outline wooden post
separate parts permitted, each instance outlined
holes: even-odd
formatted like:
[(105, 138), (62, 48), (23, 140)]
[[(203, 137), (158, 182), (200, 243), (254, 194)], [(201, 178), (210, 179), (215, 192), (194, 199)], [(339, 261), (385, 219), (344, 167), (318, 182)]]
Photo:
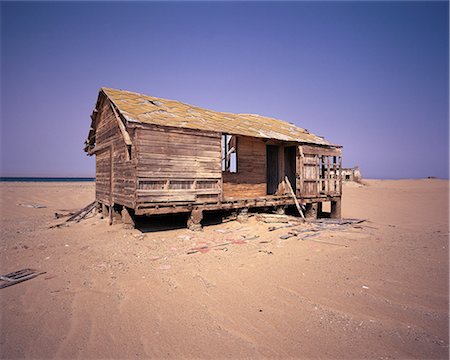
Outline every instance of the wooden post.
[(112, 207), (113, 209), (113, 204), (110, 204), (108, 208), (109, 214), (108, 212), (109, 218), (109, 225), (112, 225), (113, 223), (113, 212)]
[(287, 208), (283, 205), (279, 205), (281, 206), (277, 206), (276, 209), (276, 214), (280, 215), (284, 215), (285, 213), (285, 208)]
[(335, 201), (331, 201), (331, 218), (340, 219), (341, 219), (341, 200), (339, 197), (339, 199)]
[(289, 190), (290, 190), (291, 195), (293, 198), (296, 206), (303, 220), (305, 220), (305, 218), (300, 206), (297, 199), (295, 194), (293, 190), (289, 180), (287, 176), (285, 176), (285, 181), (287, 185)]
[(112, 215), (112, 207), (114, 206), (113, 199), (113, 147), (112, 144), (109, 148), (110, 162), (110, 185), (109, 204), (109, 225), (112, 225), (113, 221)]
[(315, 194), (319, 194), (320, 193), (322, 188), (322, 184), (320, 179), (321, 175), (320, 160), (319, 154), (318, 156), (317, 153), (314, 157), (316, 162), (316, 167), (317, 171), (316, 178), (316, 184), (317, 188), (316, 189)]
[(122, 210), (121, 215), (122, 219), (123, 227), (127, 229), (131, 229), (135, 228), (135, 222), (133, 217), (128, 208), (124, 206)]
[(297, 178), (296, 184), (297, 182), (296, 192), (301, 196), (299, 197), (303, 198), (304, 188), (304, 181), (303, 183), (304, 175), (304, 168), (305, 170), (304, 163), (304, 157), (303, 150), (301, 146), (298, 146), (297, 149), (298, 154), (297, 157), (296, 180)]
[(116, 223), (120, 223), (122, 222), (122, 218), (121, 213), (117, 206), (113, 206), (112, 211), (113, 209), (113, 222)]
[(201, 219), (202, 221), (203, 215), (203, 210), (198, 208), (196, 208), (191, 211), (187, 224), (188, 229), (192, 231), (198, 231), (202, 230)]
[(333, 192), (336, 193), (338, 188), (337, 179), (338, 179), (337, 168), (337, 157), (335, 156), (333, 156), (333, 175), (334, 173), (333, 180)]
[(318, 202), (317, 205), (317, 218), (319, 218), (324, 217), (323, 210), (323, 204), (322, 202)]
[(308, 203), (310, 204), (306, 204), (306, 206), (305, 215), (307, 219), (317, 219), (318, 217), (318, 204), (316, 203)]
[(237, 221), (243, 223), (248, 221), (248, 208), (243, 208), (238, 210)]
[(101, 209), (102, 217), (103, 218), (105, 218), (107, 215), (108, 209), (105, 203), (102, 202), (101, 205), (102, 211)]
[(330, 156), (326, 156), (327, 162), (326, 174), (327, 180), (326, 185), (326, 193), (329, 194), (331, 193), (331, 174), (330, 170), (331, 170), (330, 160)]

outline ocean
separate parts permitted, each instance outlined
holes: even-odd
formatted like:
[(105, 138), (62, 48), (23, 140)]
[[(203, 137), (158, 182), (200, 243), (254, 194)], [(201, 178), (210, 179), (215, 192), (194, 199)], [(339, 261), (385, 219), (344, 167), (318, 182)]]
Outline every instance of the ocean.
[(95, 178), (87, 177), (0, 177), (0, 182), (91, 182), (95, 181)]

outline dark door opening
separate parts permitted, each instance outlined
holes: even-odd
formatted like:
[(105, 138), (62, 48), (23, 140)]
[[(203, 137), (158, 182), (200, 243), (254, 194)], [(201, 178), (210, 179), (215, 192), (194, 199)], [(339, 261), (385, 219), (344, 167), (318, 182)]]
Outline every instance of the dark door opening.
[(292, 187), (295, 193), (296, 189), (296, 147), (294, 146), (284, 147), (284, 162), (285, 176), (287, 176)]
[(279, 147), (272, 145), (266, 145), (267, 173), (267, 194), (272, 195), (276, 194), (278, 187), (279, 171), (278, 173), (279, 165), (278, 161), (279, 155)]

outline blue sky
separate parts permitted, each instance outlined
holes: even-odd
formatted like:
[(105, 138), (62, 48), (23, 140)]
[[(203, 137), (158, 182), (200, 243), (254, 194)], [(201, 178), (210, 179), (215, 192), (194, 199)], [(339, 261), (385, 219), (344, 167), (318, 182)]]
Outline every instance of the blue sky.
[(344, 147), (344, 166), (360, 165), (364, 176), (374, 178), (448, 177), (448, 53), (448, 2), (370, 2), (92, 2), (1, 2), (1, 176), (95, 176), (94, 159), (86, 156), (82, 149), (90, 124), (90, 117), (100, 86), (114, 87), (181, 101), (215, 110), (242, 113), (256, 113), (289, 121)]

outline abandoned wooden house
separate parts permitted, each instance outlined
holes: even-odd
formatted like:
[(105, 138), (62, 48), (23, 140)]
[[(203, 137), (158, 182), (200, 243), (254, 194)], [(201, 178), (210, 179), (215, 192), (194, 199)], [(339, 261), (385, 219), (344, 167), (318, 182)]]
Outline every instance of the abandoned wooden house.
[[(96, 155), (96, 199), (99, 207), (110, 214), (110, 219), (121, 214), (124, 221), (130, 223), (134, 216), (185, 212), (190, 214), (188, 224), (192, 228), (198, 227), (204, 211), (234, 209), (239, 213), (245, 214), (249, 208), (262, 207), (274, 207), (280, 212), (297, 201), (303, 205), (307, 216), (314, 217), (321, 213), (322, 203), (331, 202), (331, 217), (340, 217), (342, 186), (341, 171), (341, 147), (292, 124), (275, 119), (251, 114), (236, 114), (212, 111), (174, 101), (121, 90), (101, 88), (96, 105), (91, 116), (92, 122), (85, 148), (88, 155)], [(297, 199), (292, 196), (289, 186), (293, 187)]]

